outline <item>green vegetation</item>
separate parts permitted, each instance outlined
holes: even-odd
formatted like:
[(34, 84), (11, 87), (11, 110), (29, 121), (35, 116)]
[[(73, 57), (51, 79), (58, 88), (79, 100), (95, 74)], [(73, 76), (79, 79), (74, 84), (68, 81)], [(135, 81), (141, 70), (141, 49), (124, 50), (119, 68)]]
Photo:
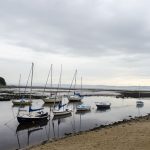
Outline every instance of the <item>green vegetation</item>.
[(4, 78), (0, 77), (0, 86), (6, 86), (6, 83)]

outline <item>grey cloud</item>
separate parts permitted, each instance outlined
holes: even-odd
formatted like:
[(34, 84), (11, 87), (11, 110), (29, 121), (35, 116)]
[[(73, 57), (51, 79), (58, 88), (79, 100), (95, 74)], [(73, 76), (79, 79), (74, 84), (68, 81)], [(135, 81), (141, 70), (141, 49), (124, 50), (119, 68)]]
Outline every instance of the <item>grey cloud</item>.
[(111, 55), (119, 55), (123, 54), (125, 55), (146, 54), (150, 55), (150, 50), (149, 52), (150, 44), (150, 30), (149, 25), (150, 21), (149, 16), (150, 12), (148, 7), (150, 2), (146, 1), (133, 1), (125, 0), (120, 2), (116, 0), (112, 1), (106, 0), (95, 0), (97, 1), (89, 0), (80, 0), (74, 1), (60, 0), (34, 0), (30, 1), (22, 0), (21, 1), (15, 0), (12, 1), (9, 0), (5, 1), (0, 1), (0, 17), (1, 21), (0, 26), (0, 38), (9, 39), (7, 40), (12, 41), (8, 44), (15, 44), (16, 46), (28, 48), (38, 52), (39, 51), (53, 53), (58, 53), (64, 55), (74, 56), (97, 57)]

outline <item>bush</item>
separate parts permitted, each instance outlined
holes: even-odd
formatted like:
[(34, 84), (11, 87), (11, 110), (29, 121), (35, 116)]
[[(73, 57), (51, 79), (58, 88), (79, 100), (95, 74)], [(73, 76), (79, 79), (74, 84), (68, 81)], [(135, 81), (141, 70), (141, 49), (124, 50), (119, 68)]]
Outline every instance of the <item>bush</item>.
[(4, 78), (0, 77), (0, 86), (6, 86), (6, 83)]

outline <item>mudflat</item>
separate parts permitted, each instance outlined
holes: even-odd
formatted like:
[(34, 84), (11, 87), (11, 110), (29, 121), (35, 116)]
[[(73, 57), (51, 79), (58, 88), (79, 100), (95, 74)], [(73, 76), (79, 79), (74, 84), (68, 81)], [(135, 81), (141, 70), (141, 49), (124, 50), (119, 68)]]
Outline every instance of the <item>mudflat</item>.
[(104, 128), (94, 129), (96, 130), (85, 132), (79, 133), (79, 134), (60, 139), (56, 141), (48, 142), (44, 144), (39, 145), (28, 148), (28, 149), (33, 150), (150, 150), (150, 117), (149, 115), (138, 119), (134, 119), (130, 121), (115, 125), (111, 125)]

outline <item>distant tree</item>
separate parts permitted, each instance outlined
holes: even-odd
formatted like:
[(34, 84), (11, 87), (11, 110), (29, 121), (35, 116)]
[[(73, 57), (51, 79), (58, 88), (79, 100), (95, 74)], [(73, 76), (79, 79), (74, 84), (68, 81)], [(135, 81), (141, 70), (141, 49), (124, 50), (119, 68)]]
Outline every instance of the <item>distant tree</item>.
[(4, 78), (0, 77), (0, 86), (6, 86), (6, 83)]

